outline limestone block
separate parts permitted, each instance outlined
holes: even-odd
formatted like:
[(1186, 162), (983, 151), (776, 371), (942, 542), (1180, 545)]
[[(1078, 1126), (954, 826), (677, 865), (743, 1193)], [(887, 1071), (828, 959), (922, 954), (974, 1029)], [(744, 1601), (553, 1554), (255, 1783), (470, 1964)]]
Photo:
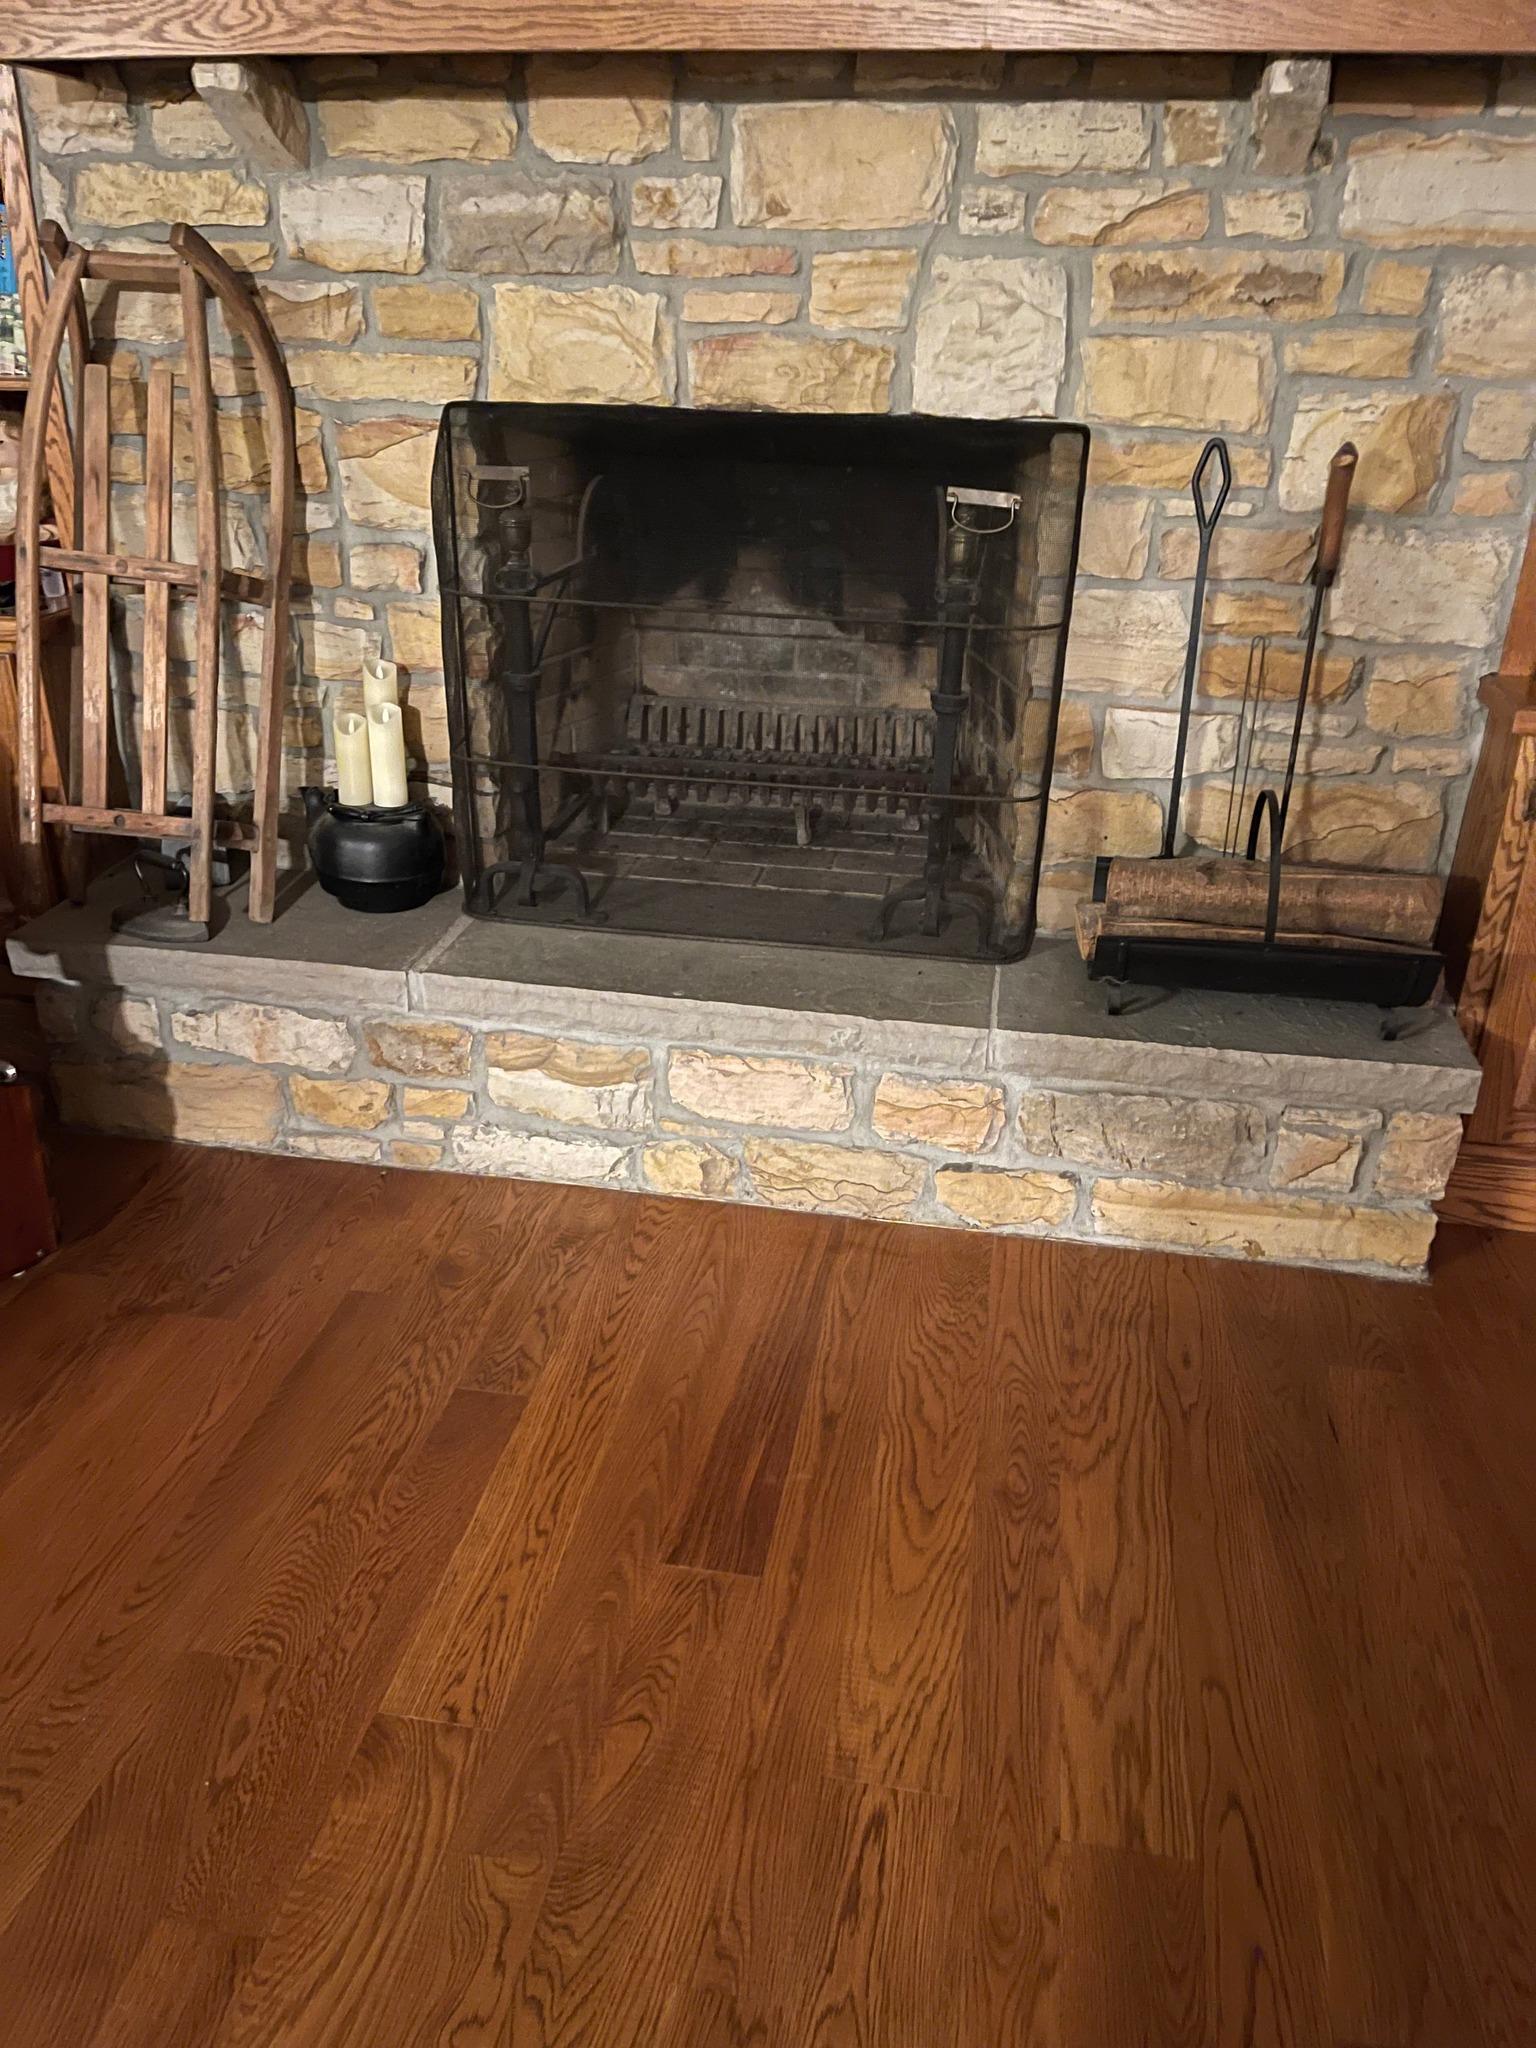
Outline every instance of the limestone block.
[(582, 1043), (513, 1032), (494, 1033), (486, 1040), (487, 1090), (493, 1104), (518, 1114), (604, 1128), (644, 1129), (650, 1120), (650, 1055), (642, 1048)]
[(710, 290), (701, 288), (685, 292), (681, 316), (684, 322), (692, 324), (782, 324), (795, 318), (799, 309), (799, 299), (794, 293), (747, 290)]
[(379, 333), (390, 339), (445, 341), (466, 341), (476, 339), (479, 327), (479, 302), (474, 292), (460, 286), (428, 284), (403, 284), (376, 287), (371, 295), (374, 317)]
[(1365, 700), (1367, 721), (1377, 730), (1408, 738), (1441, 737), (1461, 730), (1469, 691), (1461, 666), (1438, 657), (1404, 652), (1372, 662)]
[[(404, 1116), (424, 1116), (439, 1124), (456, 1124), (469, 1115), (469, 1105), (475, 1099), (460, 1087), (401, 1087), (399, 1094), (399, 1115)], [(375, 1067), (381, 1064), (375, 1056)]]
[(1050, 416), (1056, 411), (1066, 362), (1066, 280), (1060, 265), (1051, 260), (1016, 257), (961, 257), (937, 255), (918, 309), (914, 346), (913, 405), (918, 412), (978, 417)]
[(1347, 439), (1357, 446), (1360, 458), (1351, 495), (1351, 507), (1392, 512), (1422, 510), (1439, 480), (1456, 399), (1449, 393), (1399, 395), (1389, 391), (1354, 394), (1304, 393), (1297, 400), (1289, 442), (1279, 471), (1278, 500), (1285, 510), (1314, 510), (1322, 505), (1330, 460)]
[(1105, 853), (1133, 856), (1155, 853), (1160, 845), (1163, 821), (1161, 799), (1145, 792), (1086, 789), (1051, 798), (1046, 839), (1047, 857), (1053, 861), (1075, 858), (1092, 858)]
[(231, 158), (236, 152), (226, 128), (212, 108), (194, 92), (189, 82), (156, 86), (148, 105), (150, 132), (154, 147), (161, 155), (175, 160), (214, 161)]
[(130, 154), (136, 145), (135, 123), (120, 74), (109, 64), (90, 64), (75, 72), (21, 66), (18, 74), (37, 154), (47, 157), (85, 153)]
[[(1113, 707), (1104, 713), (1103, 772), (1110, 779), (1162, 779), (1172, 773), (1179, 715), (1175, 712)], [(1189, 723), (1184, 771), (1191, 776), (1229, 770), (1237, 757), (1237, 719), (1231, 715), (1194, 713)]]
[(1061, 100), (1052, 102), (1024, 101), (984, 105), (978, 109), (976, 163), (982, 175), (997, 177), (1041, 173), (1057, 176), (1084, 171), (1125, 171), (1143, 167), (1150, 159), (1152, 132), (1150, 109), (1132, 101)]
[[(1390, 781), (1297, 782), (1287, 823), (1286, 854), (1289, 859), (1344, 866), (1422, 872), (1433, 868), (1442, 832), (1442, 793), (1438, 788), (1394, 778)], [(1191, 789), (1184, 814), (1192, 836), (1203, 846), (1219, 849), (1226, 829), (1228, 790), (1220, 783)]]
[(280, 189), (280, 214), (288, 256), (348, 274), (364, 271), (412, 274), (423, 269), (426, 180), (423, 176), (379, 174), (342, 177), (333, 175), (285, 180)]
[(686, 1140), (670, 1140), (645, 1146), (640, 1160), (645, 1184), (662, 1194), (713, 1199), (728, 1198), (735, 1190), (738, 1172), (737, 1160), (715, 1146)]
[(345, 344), (355, 341), (363, 329), (362, 293), (356, 286), (338, 283), (288, 281), (264, 284), (258, 293), (275, 337), (281, 342), (310, 341)]
[[(1241, 699), (1249, 682), (1250, 645), (1207, 640), (1201, 655), (1199, 688), (1203, 695), (1219, 699)], [(1262, 652), (1263, 697), (1266, 703), (1281, 704), (1294, 701), (1299, 692), (1303, 658), (1301, 648), (1271, 645)], [(1315, 659), (1309, 693), (1312, 704), (1330, 704), (1350, 694), (1359, 679), (1361, 663), (1349, 654), (1325, 654)], [(1258, 686), (1256, 670), (1252, 685)]]
[(1152, 505), (1149, 498), (1133, 496), (1112, 496), (1096, 491), (1085, 502), (1079, 546), (1079, 574), (1134, 581), (1144, 575), (1149, 554)]
[(290, 1077), (289, 1092), (295, 1114), (310, 1120), (348, 1129), (369, 1130), (376, 1128), (388, 1119), (391, 1111), (391, 1091), (387, 1082), (371, 1080), (348, 1081), (326, 1080), (296, 1074)]
[(1179, 1176), (1199, 1181), (1222, 1181), (1247, 1178), (1256, 1169), (1266, 1140), (1264, 1112), (1242, 1103), (1155, 1094), (1029, 1090), (1020, 1102), (1019, 1131), (1026, 1150), (1038, 1157), (1062, 1158), (1092, 1166)]
[(1211, 589), (1207, 601), (1206, 622), (1208, 630), (1246, 636), (1288, 636), (1301, 633), (1304, 623), (1305, 604), (1302, 598), (1244, 591)]
[(1002, 1170), (964, 1166), (945, 1166), (935, 1171), (935, 1196), (945, 1208), (973, 1224), (996, 1230), (1024, 1229), (1063, 1224), (1069, 1219), (1076, 1204), (1077, 1186), (1068, 1176), (1030, 1170)]
[(668, 1054), (667, 1081), (673, 1105), (701, 1118), (739, 1124), (819, 1131), (845, 1130), (853, 1119), (852, 1070), (807, 1060), (770, 1056), (749, 1056), (678, 1047)]
[(1524, 390), (1489, 390), (1478, 392), (1473, 400), (1463, 442), (1466, 452), (1485, 461), (1523, 461), (1536, 449), (1536, 392)]
[[(1213, 580), (1300, 583), (1308, 577), (1315, 554), (1316, 530), (1314, 525), (1269, 526), (1252, 524), (1220, 526), (1211, 550), (1210, 571)], [(1168, 527), (1163, 534), (1158, 561), (1159, 574), (1166, 579), (1184, 580), (1194, 576), (1198, 552), (1198, 536), (1192, 520)]]
[(424, 600), (416, 603), (389, 604), (386, 609), (393, 658), (411, 671), (441, 672), (443, 668), (441, 608), (438, 600)]
[(720, 109), (704, 101), (689, 101), (678, 104), (676, 115), (678, 153), (687, 162), (707, 162), (716, 157), (720, 146), (722, 122)]
[(576, 1138), (554, 1133), (516, 1130), (492, 1124), (459, 1127), (450, 1138), (454, 1165), (467, 1172), (540, 1181), (595, 1183), (622, 1183), (628, 1179), (629, 1149), (622, 1145), (594, 1138)]
[[(1088, 473), (1089, 486), (1128, 486), (1145, 490), (1187, 488), (1204, 446), (1202, 439), (1185, 435), (1170, 435), (1146, 439), (1095, 432), (1090, 443)], [(1261, 488), (1270, 482), (1270, 462), (1267, 448), (1230, 447), (1235, 486)]]
[(1490, 266), (1451, 276), (1446, 281), (1442, 296), (1441, 345), (1435, 366), (1441, 371), (1520, 380), (1529, 376), (1533, 336), (1536, 332), (1536, 267)]
[(1504, 247), (1536, 241), (1536, 214), (1530, 198), (1536, 187), (1536, 136), (1488, 135), (1463, 130), (1441, 135), (1374, 133), (1360, 138), (1351, 147), (1340, 213), (1341, 233), (1379, 246), (1407, 248), (1452, 245)]
[(526, 62), (529, 135), (538, 151), (560, 162), (634, 164), (669, 148), (671, 137), (671, 60), (664, 56), (638, 53), (617, 53), (597, 56), (567, 54), (532, 56)]
[[(1369, 742), (1329, 742), (1304, 733), (1298, 756), (1298, 773), (1305, 777), (1324, 775), (1366, 775), (1380, 762), (1384, 750), (1380, 744)], [(1258, 769), (1283, 774), (1288, 763), (1289, 737), (1260, 738), (1254, 749), (1253, 762)]]
[(1361, 525), (1346, 536), (1339, 575), (1328, 606), (1328, 627), (1337, 636), (1399, 644), (1419, 642), (1429, 646), (1487, 647), (1492, 637), (1496, 606), (1510, 569), (1510, 542), (1488, 533), (1442, 535), (1414, 529), (1385, 529)]
[(1215, 167), (1227, 162), (1236, 140), (1237, 126), (1234, 107), (1222, 101), (1189, 100), (1170, 102), (1165, 109), (1164, 162), (1171, 167)]
[(1525, 478), (1519, 470), (1490, 471), (1467, 474), (1457, 483), (1451, 507), (1453, 513), (1462, 517), (1501, 518), (1519, 512), (1525, 497)]
[(1413, 317), (1424, 311), (1433, 274), (1429, 266), (1387, 257), (1373, 259), (1367, 269), (1361, 291), (1361, 310), (1367, 314)]
[(662, 297), (617, 285), (567, 291), (535, 285), (499, 285), (495, 287), (488, 397), (494, 399), (661, 404), (670, 403), (675, 377), (672, 332)]
[(1250, 250), (1194, 249), (1097, 255), (1093, 262), (1093, 317), (1096, 324), (1128, 319), (1139, 324), (1191, 320), (1255, 319), (1285, 323), (1329, 318), (1335, 311), (1344, 280), (1345, 258), (1336, 252), (1308, 251), (1280, 252), (1267, 248)]
[(303, 670), (307, 676), (319, 681), (359, 682), (363, 660), (380, 654), (380, 641), (377, 632), (323, 618), (303, 618), (298, 625)]
[(813, 255), (809, 311), (813, 324), (835, 328), (887, 329), (905, 326), (910, 293), (917, 274), (917, 251), (903, 248), (872, 248), (821, 252)]
[(1090, 420), (1118, 421), (1142, 427), (1165, 426), (1254, 433), (1267, 426), (1273, 401), (1275, 376), (1273, 350), (1268, 339), (1255, 334), (1225, 333), (1171, 337), (1101, 337), (1085, 339), (1081, 348), (1084, 378), (1082, 406)]
[(129, 1055), (160, 1055), (163, 1051), (158, 1010), (153, 1002), (114, 991), (92, 1001), (89, 1014), (92, 1029), (123, 1053)]
[(357, 157), (403, 163), (425, 163), (449, 160), (494, 161), (510, 157), (517, 143), (517, 122), (504, 88), (465, 81), (448, 84), (428, 83), (403, 89), (392, 71), (380, 81), (325, 93), (317, 99), (317, 113), (323, 145), (330, 156)]
[(960, 1080), (938, 1080), (889, 1072), (880, 1078), (873, 1100), (872, 1121), (876, 1133), (891, 1140), (914, 1141), (950, 1151), (977, 1153), (992, 1149), (1001, 1131), (1004, 1119), (1004, 1100), (1001, 1088), (993, 1084)]
[(350, 1026), (343, 1020), (315, 1016), (282, 1007), (236, 1002), (209, 1009), (193, 1008), (178, 1010), (171, 1017), (171, 1036), (175, 1043), (259, 1064), (303, 1067), (323, 1073), (342, 1073), (351, 1065), (354, 1049)]
[(1066, 680), (1070, 689), (1103, 690), (1143, 697), (1166, 697), (1179, 686), (1187, 636), (1187, 607), (1178, 592), (1148, 589), (1113, 590), (1085, 587), (1076, 592), (1067, 649)]
[(1259, 236), (1271, 241), (1305, 241), (1310, 234), (1312, 226), (1311, 201), (1304, 192), (1289, 188), (1266, 188), (1225, 193), (1222, 198), (1223, 223), (1227, 237)]
[(1347, 378), (1401, 377), (1411, 375), (1419, 334), (1413, 327), (1341, 327), (1336, 324), (1326, 329), (1285, 337), (1282, 343), (1283, 366), (1292, 373)]
[(1044, 244), (1091, 245), (1139, 244), (1198, 241), (1209, 227), (1208, 195), (1189, 186), (1149, 179), (1133, 185), (1076, 187), (1052, 185), (1043, 193), (1035, 213), (1034, 238)]
[(1253, 98), (1254, 157), (1258, 167), (1269, 174), (1289, 176), (1305, 171), (1317, 142), (1330, 91), (1331, 61), (1280, 56), (1266, 63)]
[[(369, 1058), (374, 1065), (389, 1072), (416, 1077), (461, 1078), (470, 1072), (471, 1036), (466, 1028), (449, 1022), (395, 1019), (368, 1022), (364, 1026), (364, 1038)], [(444, 1092), (406, 1089), (405, 1097), (437, 1097)], [(407, 1101), (406, 1114), (435, 1114), (436, 1110), (414, 1107)], [(448, 1099), (463, 1100), (450, 1090)]]
[(714, 279), (741, 276), (793, 276), (799, 268), (799, 255), (790, 245), (771, 243), (723, 243), (675, 235), (663, 239), (631, 242), (631, 257), (636, 269), (643, 275)]
[(385, 530), (430, 531), (430, 478), (438, 425), (429, 419), (381, 417), (343, 423), (337, 429), (336, 444), (344, 507), (351, 521)]
[(965, 185), (961, 192), (958, 222), (960, 233), (966, 236), (1021, 235), (1026, 231), (1031, 198), (1029, 194), (1006, 186)]
[(1390, 1118), (1377, 1166), (1375, 1182), (1377, 1193), (1394, 1198), (1419, 1196), (1434, 1200), (1442, 1194), (1456, 1160), (1464, 1131), (1460, 1117), (1422, 1112), (1398, 1112)]
[(323, 352), (290, 353), (288, 366), (295, 389), (328, 401), (369, 400), (441, 404), (473, 395), (478, 366), (474, 357), (436, 354), (421, 351), (406, 353), (374, 353), (349, 349)]
[(724, 181), (718, 176), (700, 173), (677, 176), (636, 178), (630, 190), (630, 217), (634, 225), (641, 228), (694, 230), (714, 227), (718, 219)]
[(254, 168), (287, 172), (307, 168), (310, 156), (310, 134), (307, 113), (286, 67), (266, 58), (253, 57), (242, 60), (204, 61), (192, 65), (191, 85), (229, 138)]
[(779, 1139), (749, 1138), (742, 1149), (752, 1191), (762, 1202), (780, 1207), (894, 1221), (909, 1214), (923, 1187), (924, 1163), (897, 1153)]
[(802, 412), (870, 412), (888, 410), (895, 357), (891, 349), (858, 339), (824, 340), (747, 332), (704, 337), (689, 344), (690, 387), (693, 405), (786, 410)]
[(1093, 1186), (1091, 1207), (1096, 1228), (1107, 1236), (1155, 1247), (1223, 1252), (1252, 1259), (1273, 1259), (1330, 1265), (1366, 1265), (1413, 1271), (1424, 1266), (1436, 1221), (1429, 1209), (1387, 1210), (1273, 1194), (1267, 1195), (1228, 1189), (1198, 1190), (1167, 1180), (1103, 1180)]
[(285, 1146), (289, 1152), (304, 1156), (351, 1164), (370, 1164), (378, 1162), (381, 1156), (381, 1145), (379, 1139), (336, 1133), (294, 1133), (285, 1138)]
[(418, 548), (404, 543), (361, 543), (353, 546), (348, 553), (348, 580), (354, 588), (365, 590), (397, 590), (419, 592), (422, 586), (422, 553)]
[(620, 233), (612, 180), (589, 178), (552, 179), (500, 174), (456, 181), (441, 188), (436, 245), (445, 268), (456, 273), (578, 275), (611, 273), (618, 268)]
[(1279, 1126), (1269, 1175), (1273, 1185), (1304, 1191), (1338, 1193), (1351, 1193), (1357, 1180), (1365, 1136), (1380, 1125), (1375, 1113), (1351, 1114), (1327, 1110), (1287, 1109)]
[(733, 217), (739, 224), (775, 228), (872, 230), (936, 221), (944, 216), (957, 145), (948, 111), (938, 105), (837, 101), (760, 102), (738, 106), (734, 120), (732, 191)]
[(245, 1066), (170, 1063), (147, 1073), (142, 1067), (106, 1067), (59, 1062), (50, 1071), (64, 1123), (133, 1135), (237, 1146), (266, 1146), (274, 1140), (283, 1107), (279, 1077)]
[(1410, 742), (1393, 747), (1390, 766), (1393, 774), (1438, 776), (1449, 779), (1460, 777), (1471, 769), (1475, 755), (1467, 743), (1451, 744), (1428, 742)]
[(270, 204), (265, 186), (247, 181), (231, 170), (166, 170), (138, 162), (131, 164), (93, 164), (80, 169), (74, 176), (72, 202), (75, 217), (115, 228), (182, 220), (198, 225), (211, 223), (258, 227), (266, 222)]

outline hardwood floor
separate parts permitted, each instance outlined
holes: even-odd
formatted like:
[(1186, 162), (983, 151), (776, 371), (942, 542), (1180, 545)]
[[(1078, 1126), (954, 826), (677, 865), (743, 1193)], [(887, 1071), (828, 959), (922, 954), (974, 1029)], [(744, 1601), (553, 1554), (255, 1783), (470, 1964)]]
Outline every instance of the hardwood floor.
[(0, 2025), (5, 2048), (685, 2048), (1514, 2048), (1534, 2042), (1536, 1244), (1447, 1229), (1432, 1288), (523, 1185), (82, 1139), (63, 1156), (67, 1249), (0, 1297)]

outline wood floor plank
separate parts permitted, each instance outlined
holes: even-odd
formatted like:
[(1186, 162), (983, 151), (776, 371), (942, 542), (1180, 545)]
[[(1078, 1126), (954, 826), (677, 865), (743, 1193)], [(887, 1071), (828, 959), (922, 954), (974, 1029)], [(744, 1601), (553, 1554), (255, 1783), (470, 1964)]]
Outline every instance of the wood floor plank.
[(1270, 2039), (1261, 2012), (1216, 2015), (1208, 2007), (1200, 1871), (1192, 1861), (1072, 1842), (1062, 1849), (1060, 2004), (1063, 2039), (1099, 2048), (1207, 2048), (1210, 2043), (1258, 2043)]
[(156, 1923), (85, 2048), (207, 2048), (257, 1944), (253, 1939), (229, 1937), (168, 1915)]

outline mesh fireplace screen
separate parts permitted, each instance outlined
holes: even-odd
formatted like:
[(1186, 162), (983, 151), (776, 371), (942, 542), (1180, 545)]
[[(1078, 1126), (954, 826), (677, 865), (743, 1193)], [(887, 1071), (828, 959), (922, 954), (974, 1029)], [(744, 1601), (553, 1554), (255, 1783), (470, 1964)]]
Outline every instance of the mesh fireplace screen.
[(1058, 423), (744, 414), (637, 408), (466, 403), (445, 410), (434, 470), (434, 525), (442, 601), (456, 823), (467, 908), (475, 915), (661, 933), (987, 957), (1019, 958), (1031, 939), (1074, 571), (1087, 433)]

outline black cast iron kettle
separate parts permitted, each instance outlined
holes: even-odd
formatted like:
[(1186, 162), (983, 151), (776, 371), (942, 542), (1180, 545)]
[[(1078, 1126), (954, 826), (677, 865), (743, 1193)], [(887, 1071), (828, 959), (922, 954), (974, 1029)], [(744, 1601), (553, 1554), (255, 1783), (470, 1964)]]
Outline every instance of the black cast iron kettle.
[(419, 908), (443, 887), (446, 862), (444, 835), (432, 806), (423, 802), (394, 807), (341, 805), (329, 792), (311, 784), (300, 789), (308, 824), (307, 840), (310, 857), (321, 886), (345, 906), (362, 912), (391, 912)]

